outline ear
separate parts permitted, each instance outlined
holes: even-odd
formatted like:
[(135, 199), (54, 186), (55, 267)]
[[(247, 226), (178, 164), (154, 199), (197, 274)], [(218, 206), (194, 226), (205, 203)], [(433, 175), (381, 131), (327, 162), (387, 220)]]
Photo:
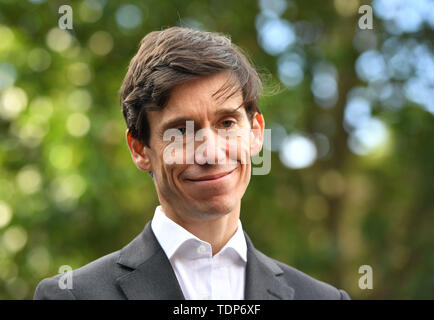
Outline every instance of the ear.
[(144, 171), (152, 171), (152, 168), (147, 148), (143, 146), (143, 144), (137, 139), (133, 137), (131, 133), (127, 128), (126, 133), (127, 142), (132, 158), (133, 162), (135, 163), (138, 168)]
[(251, 142), (250, 147), (251, 155), (249, 156), (256, 156), (261, 151), (263, 144), (263, 136), (265, 125), (265, 123), (263, 115), (257, 112), (256, 112), (253, 117), (252, 123), (251, 138)]

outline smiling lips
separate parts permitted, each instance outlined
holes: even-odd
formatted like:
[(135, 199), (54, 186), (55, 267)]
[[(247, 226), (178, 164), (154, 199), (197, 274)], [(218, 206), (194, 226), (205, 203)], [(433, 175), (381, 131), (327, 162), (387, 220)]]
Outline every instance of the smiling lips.
[(232, 170), (225, 172), (210, 175), (206, 175), (199, 178), (191, 179), (185, 179), (192, 182), (199, 182), (204, 181), (202, 182), (209, 181), (213, 181), (221, 179), (226, 176), (230, 175), (232, 172), (236, 170), (237, 169), (232, 169)]

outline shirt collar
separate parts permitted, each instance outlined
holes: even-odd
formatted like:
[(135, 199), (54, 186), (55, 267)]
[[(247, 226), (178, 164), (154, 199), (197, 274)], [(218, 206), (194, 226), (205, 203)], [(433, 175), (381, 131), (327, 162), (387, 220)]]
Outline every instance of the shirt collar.
[[(210, 246), (210, 244), (200, 239), (182, 227), (166, 216), (162, 209), (161, 205), (156, 207), (156, 209), (151, 224), (152, 229), (159, 243), (170, 260), (177, 250), (187, 241), (197, 241)], [(240, 219), (238, 219), (238, 227), (236, 232), (216, 255), (219, 255), (224, 252), (229, 248), (232, 248), (244, 262), (247, 262), (247, 246)]]

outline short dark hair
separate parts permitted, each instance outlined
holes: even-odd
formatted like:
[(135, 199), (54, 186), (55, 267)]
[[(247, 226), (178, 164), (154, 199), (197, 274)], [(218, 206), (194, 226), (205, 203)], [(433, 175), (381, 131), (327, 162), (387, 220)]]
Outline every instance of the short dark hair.
[(231, 42), (230, 38), (222, 34), (211, 32), (205, 32), (182, 27), (173, 27), (158, 31), (154, 31), (148, 34), (141, 40), (139, 50), (131, 61), (120, 91), (120, 97), (123, 114), (129, 131), (132, 136), (149, 147), (150, 130), (146, 112), (158, 108), (163, 108), (169, 100), (171, 90), (176, 86), (200, 77), (214, 75), (221, 72), (229, 71), (228, 82), (214, 94), (219, 93), (227, 98), (232, 96), (241, 90), (243, 99), (243, 105), (251, 123), (255, 112), (261, 113), (258, 106), (258, 99), (262, 91), (262, 84), (257, 72), (241, 49)]

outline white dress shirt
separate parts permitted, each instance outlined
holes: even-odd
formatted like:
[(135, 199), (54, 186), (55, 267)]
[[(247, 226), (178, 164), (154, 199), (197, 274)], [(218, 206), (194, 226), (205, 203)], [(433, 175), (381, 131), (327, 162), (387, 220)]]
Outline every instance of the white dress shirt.
[(218, 300), (230, 299), (235, 300), (244, 300), (245, 273), (247, 258), (247, 247), (240, 219), (238, 222), (238, 227), (236, 232), (221, 250), (212, 257), (212, 248), (209, 243), (201, 240), (166, 216), (160, 204), (156, 209), (151, 224), (152, 229), (158, 241), (168, 258), (174, 271), (184, 296), (188, 300), (209, 299)]

